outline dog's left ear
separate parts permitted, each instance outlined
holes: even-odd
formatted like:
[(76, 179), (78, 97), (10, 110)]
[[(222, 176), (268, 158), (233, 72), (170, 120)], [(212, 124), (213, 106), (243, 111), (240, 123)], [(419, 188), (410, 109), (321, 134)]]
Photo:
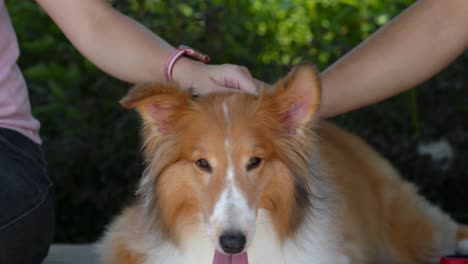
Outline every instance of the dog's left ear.
[(321, 93), (320, 78), (314, 65), (308, 62), (303, 62), (292, 69), (286, 77), (277, 82), (275, 86), (275, 90), (272, 95), (274, 102), (276, 112), (280, 114), (280, 121), (284, 128), (290, 133), (295, 134), (298, 128), (310, 122), (315, 116), (319, 110)]
[(178, 115), (178, 112), (188, 105), (191, 97), (190, 93), (186, 91), (182, 91), (173, 85), (169, 84), (139, 84), (134, 86), (120, 102), (123, 107), (130, 109), (136, 109), (146, 124), (155, 127), (160, 134), (165, 135), (174, 132), (173, 127), (174, 122)]

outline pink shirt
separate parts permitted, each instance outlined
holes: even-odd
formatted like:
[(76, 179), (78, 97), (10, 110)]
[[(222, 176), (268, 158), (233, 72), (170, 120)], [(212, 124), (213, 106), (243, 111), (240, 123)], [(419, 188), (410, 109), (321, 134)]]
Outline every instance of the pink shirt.
[(41, 141), (39, 134), (40, 123), (32, 116), (26, 83), (20, 70), (16, 63), (19, 56), (19, 49), (15, 33), (5, 6), (4, 0), (0, 0), (0, 127), (8, 128), (16, 131), (28, 137), (40, 145)]

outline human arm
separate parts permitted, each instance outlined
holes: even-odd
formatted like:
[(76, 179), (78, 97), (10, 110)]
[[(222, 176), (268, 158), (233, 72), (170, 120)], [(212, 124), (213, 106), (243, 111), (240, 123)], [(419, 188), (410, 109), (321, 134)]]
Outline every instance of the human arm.
[(464, 51), (468, 46), (468, 0), (452, 0), (448, 1), (432, 0), (419, 0), (399, 16), (376, 32), (366, 40), (324, 71), (322, 75), (322, 85), (323, 89), (321, 113), (322, 117), (331, 117), (384, 99), (409, 89), (428, 79), (445, 67)]
[[(98, 67), (107, 73), (117, 78), (131, 83), (160, 81), (164, 79), (163, 69), (165, 59), (175, 49), (170, 44), (135, 21), (113, 9), (105, 0), (36, 0), (41, 7), (47, 12), (72, 43), (81, 53)], [(173, 72), (173, 79), (183, 88), (195, 88), (199, 94), (231, 88), (239, 88), (247, 92), (256, 93), (255, 81), (246, 68), (235, 65), (226, 64), (222, 65), (208, 65), (186, 58), (182, 58), (176, 62)]]

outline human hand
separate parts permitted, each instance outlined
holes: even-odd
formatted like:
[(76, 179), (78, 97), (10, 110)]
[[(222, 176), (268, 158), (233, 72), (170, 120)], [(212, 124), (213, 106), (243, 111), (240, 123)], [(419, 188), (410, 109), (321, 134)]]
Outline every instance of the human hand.
[(186, 89), (193, 89), (195, 93), (202, 95), (213, 92), (226, 91), (230, 92), (235, 91), (248, 92), (246, 93), (257, 94), (257, 88), (263, 84), (262, 82), (253, 78), (247, 68), (240, 66), (231, 64), (213, 65), (206, 64), (186, 58), (182, 58), (174, 65), (173, 76), (173, 80), (178, 83), (179, 86)]

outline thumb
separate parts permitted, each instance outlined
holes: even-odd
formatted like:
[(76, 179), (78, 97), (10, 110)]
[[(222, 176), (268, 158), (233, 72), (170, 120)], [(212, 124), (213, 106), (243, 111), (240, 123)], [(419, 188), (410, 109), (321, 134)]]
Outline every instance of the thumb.
[(245, 92), (257, 95), (258, 91), (257, 89), (256, 80), (253, 78), (241, 78), (239, 81), (239, 89)]

